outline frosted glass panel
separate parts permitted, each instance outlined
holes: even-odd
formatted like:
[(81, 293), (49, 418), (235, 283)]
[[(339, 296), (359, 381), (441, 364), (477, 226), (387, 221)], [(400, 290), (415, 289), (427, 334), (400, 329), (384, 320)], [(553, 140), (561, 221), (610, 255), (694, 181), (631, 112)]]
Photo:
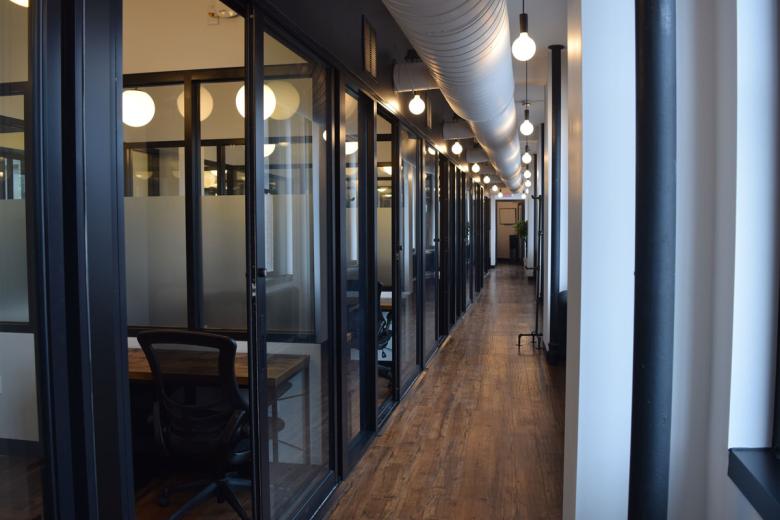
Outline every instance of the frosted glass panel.
[(128, 324), (132, 326), (187, 326), (185, 202), (183, 196), (159, 196), (155, 197), (125, 197), (125, 208), (126, 270), (127, 282), (127, 308)]
[(25, 200), (0, 200), (0, 236), (2, 240), (0, 244), (0, 296), (0, 321), (19, 322), (29, 322), (27, 277), (26, 231)]
[(225, 195), (216, 197), (208, 196), (202, 199), (202, 214), (203, 218), (202, 231), (204, 307), (204, 325), (209, 328), (246, 329), (246, 306), (245, 217), (245, 197), (241, 195)]

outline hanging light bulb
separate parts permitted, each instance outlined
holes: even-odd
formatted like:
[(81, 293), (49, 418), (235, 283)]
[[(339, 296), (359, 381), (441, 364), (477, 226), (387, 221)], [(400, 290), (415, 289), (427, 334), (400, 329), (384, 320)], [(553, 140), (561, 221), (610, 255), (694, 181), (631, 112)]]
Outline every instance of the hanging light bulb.
[(529, 188), (525, 188), (524, 191), (525, 194), (529, 194), (530, 193), (530, 189)]
[(533, 158), (529, 151), (528, 145), (526, 145), (525, 150), (525, 151), (521, 157), (522, 162), (525, 164), (529, 164), (532, 162)]
[(413, 98), (409, 102), (408, 106), (411, 113), (415, 115), (420, 115), (425, 111), (426, 105), (424, 101), (419, 94), (414, 94)]
[[(263, 119), (266, 120), (273, 114), (276, 108), (276, 97), (273, 90), (266, 84), (264, 84), (263, 99)], [(239, 89), (236, 95), (235, 100), (236, 107), (242, 118), (245, 117), (245, 88), (243, 84)]]
[(131, 127), (137, 128), (145, 126), (153, 119), (156, 110), (153, 98), (146, 92), (139, 90), (124, 90), (122, 94), (122, 119), (124, 124)]
[(512, 44), (511, 49), (514, 58), (520, 61), (525, 62), (529, 60), (535, 55), (536, 49), (536, 45), (534, 41), (528, 34), (528, 16), (524, 11), (520, 16), (520, 20), (519, 24), (520, 32), (519, 36), (516, 38)]
[(523, 178), (526, 179), (530, 179), (532, 176), (532, 174), (530, 170), (526, 169), (523, 173)]
[(462, 145), (457, 141), (452, 145), (451, 150), (455, 155), (459, 155), (462, 153), (463, 149)]
[(497, 195), (498, 198), (503, 198), (504, 196), (503, 192), (499, 192)]
[(500, 191), (499, 190), (499, 188), (497, 184), (495, 184), (491, 187), (491, 191), (496, 192)]
[(479, 184), (481, 180), (479, 176), (478, 175), (474, 175), (472, 179), (472, 182), (476, 184)]
[(482, 180), (483, 180), (483, 183), (487, 185), (488, 183), (489, 185), (491, 181), (491, 177), (489, 175), (485, 175)]
[(435, 155), (436, 153), (436, 149), (430, 146), (428, 146), (427, 149), (427, 153), (430, 155)]
[(263, 153), (266, 158), (270, 156), (275, 150), (276, 146), (274, 143), (266, 143), (268, 144), (264, 144), (264, 149)]
[(523, 200), (526, 200), (527, 196), (525, 193), (522, 193), (520, 198)]
[(347, 155), (351, 155), (358, 151), (358, 142), (356, 141), (346, 141), (345, 144), (345, 154)]
[(525, 108), (524, 113), (524, 120), (520, 126), (520, 130), (521, 134), (525, 136), (529, 136), (533, 133), (534, 129), (534, 125), (530, 121), (530, 110), (527, 108)]
[(532, 183), (530, 179), (526, 179), (524, 182), (524, 184), (526, 187), (530, 187), (532, 184)]
[(474, 163), (471, 168), (471, 171), (474, 173), (479, 173), (479, 172), (481, 168), (479, 164), (478, 163)]

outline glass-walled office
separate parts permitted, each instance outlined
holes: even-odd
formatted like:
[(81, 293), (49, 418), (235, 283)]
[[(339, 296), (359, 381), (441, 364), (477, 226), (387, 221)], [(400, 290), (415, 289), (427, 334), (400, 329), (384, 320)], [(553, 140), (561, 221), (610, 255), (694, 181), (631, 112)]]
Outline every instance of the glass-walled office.
[[(257, 34), (247, 30), (253, 19), (240, 5), (219, 3), (210, 15), (185, 0), (154, 4), (149, 0), (121, 1), (121, 32), (113, 35), (122, 68), (114, 115), (118, 148), (103, 177), (116, 171), (117, 198), (107, 221), (117, 261), (107, 266), (121, 289), (121, 319), (98, 324), (122, 340), (92, 345), (112, 360), (101, 367), (123, 376), (114, 387), (126, 393), (127, 416), (113, 438), (124, 465), (100, 465), (102, 473), (127, 479), (127, 504), (121, 507), (140, 518), (165, 518), (178, 515), (285, 519), (310, 516), (351, 468), (428, 362), (467, 304), (465, 296), (476, 274), (463, 261), (467, 238), (481, 234), (467, 220), (466, 174), (421, 131), (346, 73), (335, 69), (273, 22)], [(31, 96), (26, 32), (37, 7), (0, 2), (2, 57), (0, 68), (0, 214), (2, 271), (0, 275), (0, 469), (13, 484), (0, 491), (0, 516), (35, 517), (50, 508), (48, 442), (56, 439), (40, 410), (52, 416), (47, 388), (55, 379), (45, 363), (50, 348), (35, 304), (44, 303), (37, 255), (48, 247), (40, 241), (38, 217), (48, 185), (42, 186), (33, 147), (40, 132), (29, 124), (44, 108), (42, 96)], [(80, 301), (70, 299), (61, 319), (80, 322)], [(87, 483), (103, 494), (110, 485), (93, 473)], [(88, 275), (99, 263), (79, 267)]]

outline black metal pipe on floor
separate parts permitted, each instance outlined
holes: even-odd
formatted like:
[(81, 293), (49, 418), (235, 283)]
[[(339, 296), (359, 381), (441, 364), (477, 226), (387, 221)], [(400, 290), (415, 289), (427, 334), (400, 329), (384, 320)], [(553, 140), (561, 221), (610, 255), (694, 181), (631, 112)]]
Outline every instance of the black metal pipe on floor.
[(561, 128), (562, 52), (564, 47), (560, 45), (549, 45), (551, 62), (551, 109), (552, 113), (551, 132), (550, 211), (551, 209), (549, 230), (550, 242), (550, 250), (549, 267), (550, 271), (549, 300), (550, 340), (547, 351), (547, 358), (549, 362), (555, 364), (561, 361), (564, 355), (563, 346), (565, 339), (561, 337), (563, 328), (560, 320), (566, 320), (566, 315), (561, 315), (559, 302), (560, 282), (560, 253), (561, 159)]
[(666, 519), (668, 500), (673, 353), (675, 261), (676, 109), (675, 0), (636, 0), (636, 215), (633, 395), (628, 518)]

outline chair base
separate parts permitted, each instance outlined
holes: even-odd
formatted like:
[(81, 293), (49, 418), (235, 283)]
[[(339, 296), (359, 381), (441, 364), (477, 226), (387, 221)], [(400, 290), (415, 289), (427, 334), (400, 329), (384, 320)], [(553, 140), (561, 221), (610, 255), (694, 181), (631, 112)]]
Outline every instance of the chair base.
[(251, 481), (230, 475), (221, 479), (210, 481), (200, 481), (164, 488), (161, 492), (157, 502), (164, 507), (170, 504), (169, 498), (172, 494), (201, 488), (199, 492), (188, 500), (175, 512), (170, 516), (168, 520), (182, 520), (186, 514), (196, 507), (215, 497), (219, 503), (227, 502), (242, 520), (251, 520), (235, 494), (234, 489), (251, 487)]

